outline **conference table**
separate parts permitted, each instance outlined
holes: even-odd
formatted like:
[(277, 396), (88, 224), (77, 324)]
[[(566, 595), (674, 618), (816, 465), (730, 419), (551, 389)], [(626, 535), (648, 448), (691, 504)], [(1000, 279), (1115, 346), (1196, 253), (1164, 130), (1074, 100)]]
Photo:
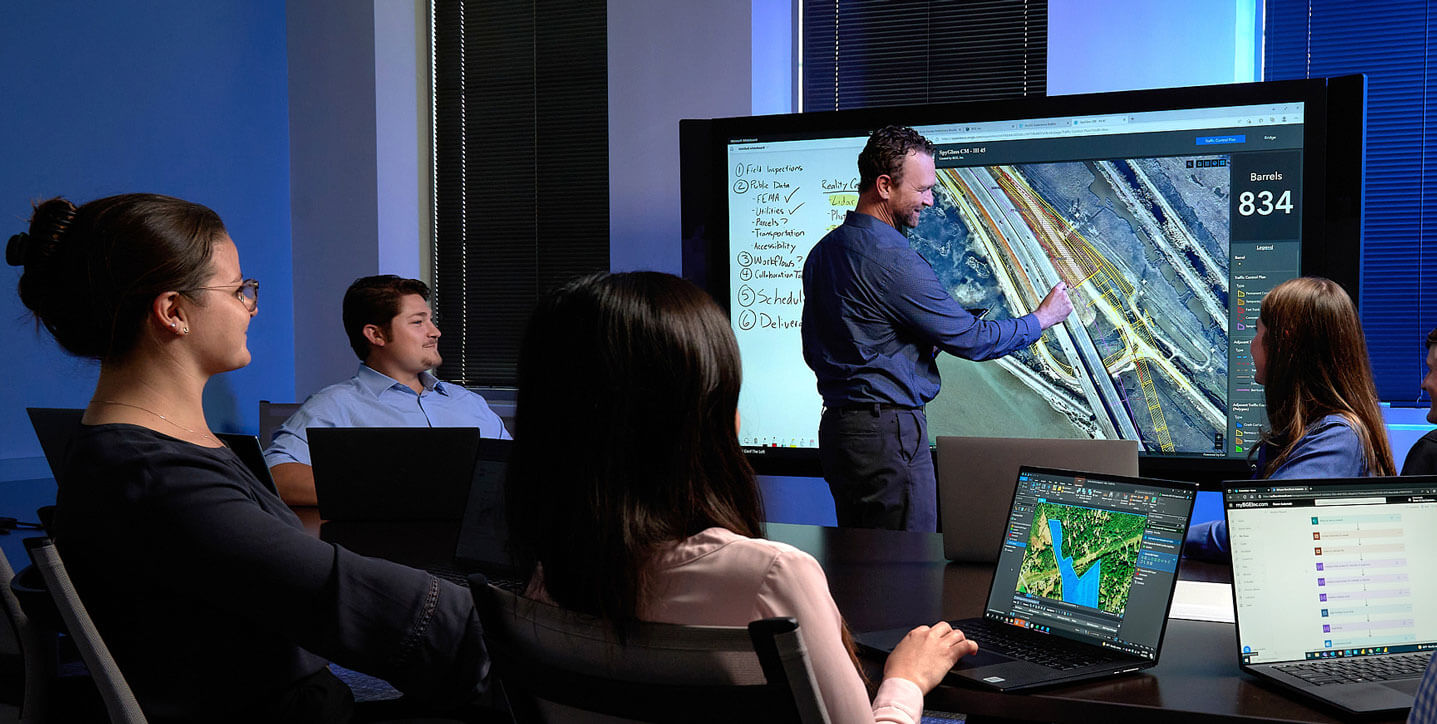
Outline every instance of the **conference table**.
[[(1239, 671), (1233, 624), (1170, 619), (1159, 664), (1145, 671), (1099, 681), (1059, 686), (1016, 694), (983, 690), (958, 682), (940, 686), (924, 699), (927, 709), (968, 714), (971, 721), (1101, 722), (1115, 724), (1123, 722), (1343, 722), (1337, 711), (1320, 708)], [(876, 631), (981, 615), (993, 572), (992, 565), (948, 563), (943, 556), (940, 536), (933, 534), (768, 523), (766, 535), (812, 554), (826, 571), (833, 596), (853, 632)], [(457, 523), (322, 523), (314, 509), (297, 509), (308, 530), (354, 551), (421, 567), (449, 563), (454, 547)], [(1184, 560), (1179, 574), (1182, 579), (1229, 582), (1231, 573), (1226, 566)], [(862, 656), (873, 680), (881, 674), (881, 656)], [(1406, 713), (1365, 721), (1402, 722)]]

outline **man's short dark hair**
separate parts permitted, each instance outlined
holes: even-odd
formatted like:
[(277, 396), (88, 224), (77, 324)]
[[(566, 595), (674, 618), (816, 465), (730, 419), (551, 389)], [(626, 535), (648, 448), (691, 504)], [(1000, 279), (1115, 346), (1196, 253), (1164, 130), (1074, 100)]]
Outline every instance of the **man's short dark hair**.
[(910, 127), (890, 125), (879, 129), (871, 135), (857, 161), (860, 177), (859, 191), (864, 192), (873, 187), (879, 176), (888, 175), (896, 185), (900, 182), (904, 159), (914, 151), (932, 157), (935, 152), (935, 145)]
[(429, 287), (420, 280), (403, 278), (396, 275), (375, 275), (361, 278), (352, 283), (345, 294), (342, 306), (343, 324), (352, 348), (361, 361), (367, 360), (372, 347), (363, 332), (366, 325), (373, 324), (387, 330), (392, 320), (399, 312), (401, 298), (415, 293), (427, 302), (429, 298)]
[(1426, 341), (1426, 347), (1430, 350), (1437, 342), (1437, 328), (1435, 328), (1427, 334)]

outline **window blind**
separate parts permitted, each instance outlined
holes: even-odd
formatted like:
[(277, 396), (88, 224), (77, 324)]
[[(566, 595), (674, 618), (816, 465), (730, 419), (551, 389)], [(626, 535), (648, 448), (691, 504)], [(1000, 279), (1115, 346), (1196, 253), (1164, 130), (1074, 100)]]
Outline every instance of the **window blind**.
[(575, 276), (609, 268), (607, 3), (588, 0), (434, 0), (432, 7), (434, 190), (433, 305), (442, 331), (440, 377), (465, 385), (515, 385), (518, 350), (529, 313), (540, 293)]
[(1422, 0), (1374, 0), (1358, 3), (1329, 0), (1268, 0), (1266, 4), (1265, 77), (1270, 80), (1334, 76), (1362, 72), (1368, 76), (1368, 93), (1362, 265), (1359, 306), (1381, 399), (1398, 404), (1428, 404), (1418, 386), (1425, 371), (1425, 334), (1437, 324), (1437, 289), (1427, 293), (1437, 282), (1437, 237), (1434, 233), (1434, 163), (1432, 130), (1434, 78), (1427, 65), (1433, 46), (1433, 3)]

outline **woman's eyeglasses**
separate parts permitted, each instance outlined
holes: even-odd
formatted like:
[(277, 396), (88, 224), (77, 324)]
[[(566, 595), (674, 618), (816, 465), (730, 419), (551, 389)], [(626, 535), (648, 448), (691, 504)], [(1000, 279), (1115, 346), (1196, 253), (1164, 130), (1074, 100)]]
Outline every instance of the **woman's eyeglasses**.
[(219, 290), (223, 291), (232, 290), (233, 295), (246, 306), (251, 313), (257, 309), (257, 303), (259, 282), (254, 279), (245, 279), (236, 290), (227, 285), (223, 286), (199, 287), (181, 291)]

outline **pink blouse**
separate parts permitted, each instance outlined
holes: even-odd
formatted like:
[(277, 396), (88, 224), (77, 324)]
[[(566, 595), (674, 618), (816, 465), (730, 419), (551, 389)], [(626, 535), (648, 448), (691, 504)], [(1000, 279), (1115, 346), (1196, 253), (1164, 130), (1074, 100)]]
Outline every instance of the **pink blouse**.
[(647, 621), (683, 624), (745, 626), (752, 620), (780, 616), (795, 616), (811, 661), (823, 701), (832, 722), (899, 722), (915, 724), (921, 720), (923, 693), (915, 683), (901, 678), (884, 679), (870, 707), (865, 686), (841, 641), (841, 617), (828, 588), (825, 574), (813, 557), (787, 544), (761, 539), (751, 539), (721, 528), (710, 528), (658, 553), (650, 573), (651, 597), (640, 616)]

